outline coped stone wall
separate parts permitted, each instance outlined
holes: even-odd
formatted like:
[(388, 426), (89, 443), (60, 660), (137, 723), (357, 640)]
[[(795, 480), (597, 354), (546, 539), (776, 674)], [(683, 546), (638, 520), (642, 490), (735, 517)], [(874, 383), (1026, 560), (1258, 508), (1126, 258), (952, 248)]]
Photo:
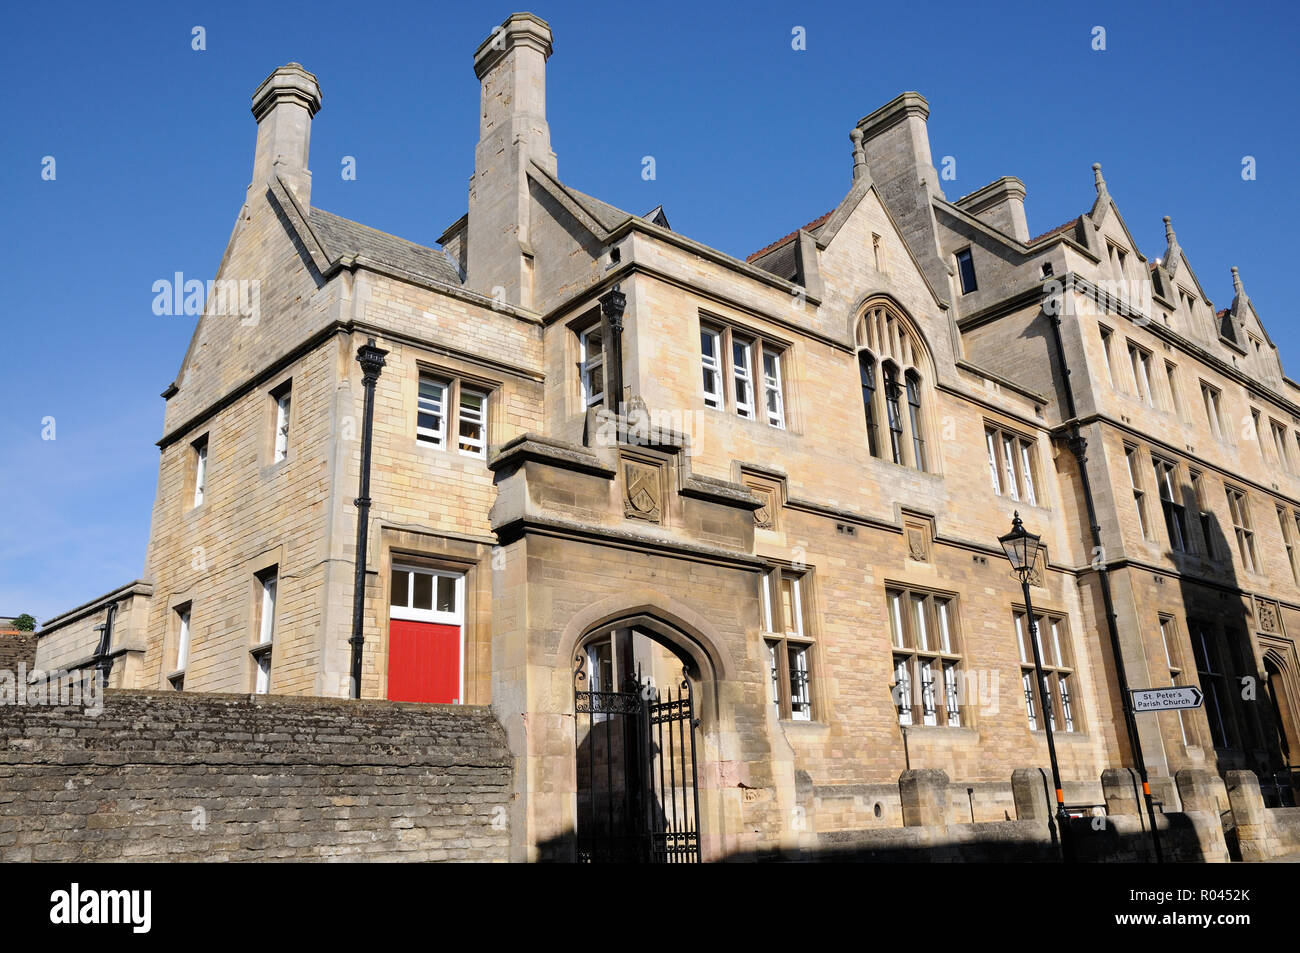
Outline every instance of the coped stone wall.
[(508, 808), (512, 766), (501, 727), (487, 708), (295, 697), (109, 691), (97, 716), (79, 708), (30, 705), (0, 706), (0, 861), (135, 860), (200, 861), (304, 860), (505, 861), (509, 852)]

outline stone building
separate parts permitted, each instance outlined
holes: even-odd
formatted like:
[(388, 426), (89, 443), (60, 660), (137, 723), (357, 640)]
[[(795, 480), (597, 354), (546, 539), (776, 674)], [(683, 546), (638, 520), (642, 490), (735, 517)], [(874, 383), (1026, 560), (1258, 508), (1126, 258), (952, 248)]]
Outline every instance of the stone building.
[[(473, 54), (482, 111), (466, 213), (427, 247), (314, 208), (307, 149), (322, 91), (298, 63), (278, 68), (254, 92), (254, 172), (203, 315), (166, 398), (157, 494), (143, 578), (44, 625), (36, 662), (46, 671), (95, 665), (108, 607), (113, 686), (200, 692), (349, 696), (366, 387), (357, 351), (371, 340), (385, 360), (374, 387), (360, 697), (492, 706), (516, 760), (510, 831), (516, 859), (563, 855), (587, 833), (612, 834), (643, 808), (708, 860), (798, 844), (810, 834), (899, 827), (910, 808), (897, 783), (903, 771), (944, 771), (953, 808), (976, 823), (1013, 816), (1012, 771), (1046, 765), (1045, 721), (1052, 719), (1067, 803), (1100, 803), (1102, 772), (1135, 763), (1122, 689), (1187, 684), (1205, 692), (1203, 709), (1133, 716), (1154, 792), (1166, 811), (1178, 809), (1177, 772), (1253, 769), (1279, 800), (1300, 753), (1300, 400), (1237, 275), (1231, 308), (1214, 310), (1166, 218), (1167, 246), (1154, 261), (1139, 251), (1099, 170), (1092, 207), (1061, 227), (1030, 237), (1022, 182), (1010, 176), (949, 200), (931, 159), (925, 98), (906, 92), (853, 126), (849, 189), (837, 207), (741, 261), (673, 231), (663, 210), (628, 214), (563, 182), (545, 119), (551, 29), (533, 14), (512, 15)], [(1046, 714), (1035, 694), (1021, 588), (998, 544), (1016, 511), (1045, 544), (1031, 584), (1051, 696)], [(657, 714), (631, 743), (621, 697), (641, 697)]]

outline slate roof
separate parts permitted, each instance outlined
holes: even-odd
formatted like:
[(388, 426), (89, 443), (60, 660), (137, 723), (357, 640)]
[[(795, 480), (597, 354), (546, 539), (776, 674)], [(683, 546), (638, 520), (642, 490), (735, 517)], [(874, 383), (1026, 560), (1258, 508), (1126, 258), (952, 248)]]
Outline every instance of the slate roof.
[(615, 227), (625, 220), (634, 216), (629, 213), (619, 209), (607, 203), (579, 191), (556, 180), (557, 184), (578, 204), (584, 208), (606, 231), (613, 231)]
[(374, 228), (341, 217), (314, 207), (309, 214), (311, 228), (320, 240), (331, 260), (352, 256), (364, 256), (405, 271), (425, 276), (446, 284), (460, 286), (462, 282), (458, 271), (443, 251), (400, 238)]

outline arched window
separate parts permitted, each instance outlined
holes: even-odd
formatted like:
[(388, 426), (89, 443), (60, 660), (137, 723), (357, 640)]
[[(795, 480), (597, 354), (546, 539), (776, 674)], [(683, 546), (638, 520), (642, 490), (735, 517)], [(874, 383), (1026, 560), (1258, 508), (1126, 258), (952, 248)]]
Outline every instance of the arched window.
[(875, 393), (876, 389), (875, 380), (876, 371), (874, 358), (868, 351), (858, 351), (858, 357), (863, 401), (868, 438), (869, 451), (874, 456), (879, 456), (878, 437), (875, 410)]
[(894, 463), (903, 464), (903, 422), (900, 403), (901, 394), (895, 365), (891, 362), (885, 362), (882, 367), (890, 442), (891, 457)]
[(912, 434), (914, 462), (917, 468), (923, 470), (927, 469), (923, 431), (921, 418), (920, 375), (913, 369), (906, 372), (906, 386), (909, 409), (909, 418)]
[[(870, 302), (856, 323), (855, 335), (869, 451), (874, 456), (922, 470), (930, 470), (933, 464), (926, 446), (925, 383), (928, 374), (932, 373), (927, 351), (912, 323), (887, 301)], [(889, 430), (887, 443), (880, 429), (882, 423)]]

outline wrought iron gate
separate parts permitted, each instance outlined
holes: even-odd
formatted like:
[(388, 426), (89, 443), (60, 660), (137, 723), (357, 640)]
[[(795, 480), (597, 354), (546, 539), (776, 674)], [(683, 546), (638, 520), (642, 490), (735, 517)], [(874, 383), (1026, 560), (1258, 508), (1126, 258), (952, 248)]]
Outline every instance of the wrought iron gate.
[(662, 692), (640, 674), (625, 681), (621, 691), (601, 691), (588, 684), (585, 653), (579, 653), (574, 676), (575, 726), (578, 784), (577, 849), (579, 862), (699, 863), (700, 859), (698, 790), (696, 764), (695, 733), (699, 723), (694, 715), (691, 685), (684, 673), (679, 685)]

